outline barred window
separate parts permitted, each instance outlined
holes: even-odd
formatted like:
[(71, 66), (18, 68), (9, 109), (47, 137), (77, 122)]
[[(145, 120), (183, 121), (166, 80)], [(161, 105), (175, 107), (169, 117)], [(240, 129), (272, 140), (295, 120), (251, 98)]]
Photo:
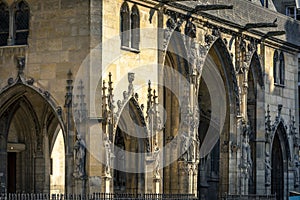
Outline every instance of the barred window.
[(138, 49), (139, 49), (140, 35), (140, 20), (139, 11), (136, 5), (135, 4), (132, 8), (131, 17), (131, 48)]
[(121, 45), (124, 47), (129, 47), (130, 31), (129, 33), (130, 25), (130, 15), (128, 3), (124, 2), (121, 7), (120, 15), (121, 19), (120, 20), (121, 38)]
[(21, 1), (16, 5), (15, 20), (15, 31), (16, 29), (15, 36), (15, 44), (20, 45), (27, 44), (27, 40), (29, 32), (29, 8), (27, 4), (23, 1)]
[(0, 1), (0, 46), (15, 45), (25, 45), (27, 44), (27, 40), (29, 33), (29, 8), (28, 4), (24, 1), (23, 0), (19, 1), (17, 1), (10, 7), (5, 3), (1, 0)]
[(0, 1), (0, 46), (4, 46), (7, 45), (7, 41), (9, 36), (9, 11), (8, 7), (4, 2)]

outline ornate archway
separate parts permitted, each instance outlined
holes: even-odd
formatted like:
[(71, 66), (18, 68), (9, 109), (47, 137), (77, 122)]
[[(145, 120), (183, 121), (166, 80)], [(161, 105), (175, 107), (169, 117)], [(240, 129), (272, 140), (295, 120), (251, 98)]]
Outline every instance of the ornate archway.
[[(235, 71), (228, 51), (222, 40), (218, 37), (214, 42), (209, 50), (203, 65), (198, 93), (200, 114), (200, 121), (198, 131), (199, 140), (201, 141), (199, 170), (198, 175), (198, 188), (200, 198), (207, 199), (219, 199), (221, 195), (229, 190), (227, 183), (230, 178), (229, 168), (230, 162), (229, 147), (228, 143), (231, 136), (229, 132), (237, 130), (232, 129), (232, 126), (235, 122), (235, 118), (231, 117), (239, 114), (239, 104), (237, 90), (237, 83), (235, 75)], [(217, 98), (219, 103), (215, 103)]]
[(124, 102), (124, 107), (123, 107), (117, 122), (117, 126), (114, 139), (114, 154), (115, 156), (113, 170), (113, 183), (114, 193), (128, 193), (132, 194), (145, 193), (145, 154), (147, 151), (147, 129), (142, 112), (137, 101), (134, 97), (130, 97), (128, 102)]
[(274, 131), (271, 148), (271, 169), (272, 167), (271, 174), (271, 192), (272, 194), (276, 194), (276, 199), (279, 200), (288, 198), (288, 163), (291, 158), (289, 143), (287, 138), (287, 134), (286, 130), (282, 121), (278, 121), (280, 122), (275, 126), (274, 127)]
[(31, 81), (25, 82), (25, 79), (19, 75), (15, 82), (11, 81), (9, 85), (0, 92), (1, 104), (0, 110), (1, 160), (4, 162), (0, 169), (2, 174), (1, 181), (3, 184), (2, 189), (6, 189), (9, 193), (22, 192), (48, 192), (50, 189), (50, 146), (56, 138), (55, 129), (59, 126), (64, 130), (62, 119), (56, 109), (54, 101), (49, 93), (32, 85)]

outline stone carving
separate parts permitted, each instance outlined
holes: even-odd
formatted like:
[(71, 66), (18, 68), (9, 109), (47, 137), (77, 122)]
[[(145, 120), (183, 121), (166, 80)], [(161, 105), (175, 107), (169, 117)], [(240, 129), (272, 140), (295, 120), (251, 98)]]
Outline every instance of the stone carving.
[(194, 142), (195, 142), (193, 138), (185, 133), (181, 135), (181, 151), (182, 159), (187, 162), (191, 161), (195, 158), (194, 145), (195, 145)]
[(117, 111), (118, 116), (119, 115), (122, 109), (122, 107), (123, 105), (121, 100), (118, 100), (117, 103), (118, 110)]
[(189, 20), (188, 20), (185, 27), (185, 35), (191, 38), (196, 38), (196, 28), (195, 24), (194, 24)]
[(250, 125), (245, 125), (247, 126), (244, 126), (243, 134), (242, 149), (242, 162), (241, 167), (250, 170), (252, 166), (251, 152), (251, 148), (249, 142), (249, 131), (251, 130)]
[(128, 92), (127, 91), (123, 91), (123, 103), (122, 101), (123, 104), (127, 102), (126, 101), (128, 100)]
[(9, 84), (7, 85), (12, 85), (14, 83), (14, 79), (11, 77), (10, 77), (7, 82)]
[(86, 150), (86, 146), (84, 140), (82, 139), (80, 134), (77, 134), (77, 138), (75, 143), (74, 146), (74, 157), (75, 165), (74, 172), (73, 176), (77, 178), (81, 178), (85, 177), (86, 173), (85, 172), (85, 166)]
[(159, 178), (160, 176), (159, 170), (160, 168), (160, 151), (159, 147), (156, 146), (154, 149), (153, 155), (154, 161), (154, 171), (153, 169), (154, 176), (155, 178)]
[(278, 113), (276, 117), (276, 121), (278, 121), (280, 119), (281, 115), (281, 113), (283, 105), (282, 104), (278, 104)]
[(220, 29), (215, 27), (212, 29), (212, 35), (216, 37), (220, 37), (221, 35)]
[(132, 72), (128, 73), (128, 83), (129, 81), (128, 90), (128, 95), (133, 95), (134, 93), (133, 86), (132, 82), (133, 83), (135, 76), (134, 78), (134, 73), (130, 73)]
[(34, 80), (35, 79), (31, 78), (26, 81), (28, 85), (33, 85), (34, 81)]
[(266, 186), (270, 186), (271, 184), (271, 170), (272, 170), (270, 158), (269, 152), (266, 152), (265, 157), (265, 184)]
[(269, 105), (267, 105), (267, 109), (265, 119), (265, 131), (266, 131), (265, 135), (266, 139), (266, 142), (270, 144), (271, 142), (271, 118), (270, 114)]
[(112, 165), (111, 162), (112, 158), (114, 158), (115, 157), (111, 150), (111, 142), (108, 137), (107, 137), (104, 143), (106, 160), (105, 161), (105, 174), (106, 176), (110, 176), (111, 174), (110, 169)]
[(17, 57), (17, 61), (18, 75), (20, 75), (18, 76), (23, 75), (23, 71), (25, 67), (25, 57)]
[(205, 34), (205, 43), (209, 46), (212, 44), (215, 39), (215, 37), (214, 36), (209, 34)]
[(170, 39), (172, 35), (175, 30), (179, 32), (180, 32), (180, 27), (182, 24), (185, 18), (185, 16), (180, 16), (180, 14), (173, 11), (167, 11), (166, 14), (167, 14), (171, 17), (167, 20), (166, 25), (167, 27), (164, 32), (164, 36), (163, 47), (164, 53), (166, 52)]
[(56, 111), (58, 115), (58, 116), (62, 117), (62, 107), (61, 106), (57, 106)]
[(299, 161), (299, 157), (296, 153), (294, 156), (294, 186), (297, 187), (299, 186), (299, 168), (300, 164)]

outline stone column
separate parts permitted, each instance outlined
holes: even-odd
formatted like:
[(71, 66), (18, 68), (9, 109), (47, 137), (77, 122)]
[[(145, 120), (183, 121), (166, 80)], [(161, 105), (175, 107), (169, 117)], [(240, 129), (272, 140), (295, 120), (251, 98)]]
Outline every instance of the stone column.
[(0, 157), (1, 161), (0, 170), (0, 193), (6, 193), (7, 189), (7, 142), (6, 138), (3, 134), (2, 130), (0, 130)]
[(74, 178), (75, 182), (75, 188), (74, 190), (75, 194), (79, 194), (84, 195), (86, 194), (86, 183), (87, 177), (76, 177)]
[(45, 177), (44, 188), (43, 193), (49, 193), (50, 191), (50, 159), (49, 144), (49, 140), (46, 126), (45, 124), (43, 129), (44, 147), (44, 153), (45, 171), (44, 175)]
[(196, 163), (192, 166), (193, 170), (192, 168), (193, 172), (193, 187), (192, 194), (195, 194), (196, 197), (198, 192), (197, 189), (198, 180), (197, 182), (198, 178), (198, 163)]
[(15, 41), (15, 33), (14, 35), (15, 29), (15, 15), (16, 9), (13, 7), (10, 8), (9, 23), (9, 35), (7, 43), (9, 45), (14, 45)]
[(202, 158), (200, 161), (199, 165), (200, 169), (200, 186), (199, 184), (200, 188), (198, 189), (200, 192), (199, 197), (197, 197), (201, 200), (207, 200), (207, 193), (209, 185), (207, 182), (206, 175), (206, 166), (207, 156), (206, 158)]

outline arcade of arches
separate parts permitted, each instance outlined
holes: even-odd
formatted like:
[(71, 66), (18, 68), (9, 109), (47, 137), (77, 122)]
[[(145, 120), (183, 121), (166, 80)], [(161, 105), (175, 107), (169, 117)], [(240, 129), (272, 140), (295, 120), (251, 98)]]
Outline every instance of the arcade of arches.
[[(207, 0), (213, 5), (197, 5), (201, 1), (182, 2), (168, 2), (162, 6), (160, 1), (122, 1), (59, 1), (49, 0), (49, 4), (39, 1), (31, 0), (25, 10), (29, 13), (28, 46), (5, 46), (7, 39), (2, 39), (0, 71), (0, 193), (116, 193), (129, 193), (190, 194), (201, 200), (216, 200), (225, 195), (275, 195), (278, 200), (287, 200), (291, 191), (300, 191), (298, 114), (297, 109), (297, 79), (295, 73), (298, 69), (297, 46), (290, 41), (291, 36), (273, 36), (276, 22), (278, 26), (276, 34), (288, 26), (295, 27), (297, 23), (287, 24), (288, 20), (273, 13), (270, 19), (278, 17), (278, 21), (273, 23), (252, 23), (262, 20), (250, 13), (248, 18), (242, 20), (235, 12), (245, 13), (244, 8), (252, 8), (251, 1), (227, 0), (221, 2), (237, 3), (234, 13), (227, 5), (214, 5), (214, 1)], [(100, 38), (108, 38), (113, 35), (117, 36), (111, 41), (98, 48)], [(194, 9), (225, 8), (215, 12), (199, 12)], [(50, 4), (58, 2), (56, 14), (47, 10)], [(134, 30), (134, 27), (152, 27), (148, 30)], [(88, 80), (79, 76), (86, 73), (90, 75)], [(9, 6), (3, 3), (3, 10), (7, 13)], [(154, 44), (146, 51), (143, 45)], [(260, 13), (264, 11), (256, 6), (254, 10)], [(280, 58), (276, 59), (276, 52), (280, 52)], [(148, 66), (141, 71), (138, 66)], [(114, 53), (119, 54), (109, 61)], [(103, 16), (99, 17), (99, 7)], [(108, 71), (104, 66), (109, 63)], [(90, 50), (97, 47), (95, 52)]]

